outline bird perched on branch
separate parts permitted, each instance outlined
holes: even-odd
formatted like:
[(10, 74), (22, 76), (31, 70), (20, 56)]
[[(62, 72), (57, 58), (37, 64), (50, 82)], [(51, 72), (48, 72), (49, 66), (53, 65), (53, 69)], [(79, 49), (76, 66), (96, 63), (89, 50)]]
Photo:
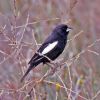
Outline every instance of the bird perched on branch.
[(66, 25), (65, 24), (61, 24), (61, 25), (56, 26), (50, 35), (49, 37), (48, 35), (48, 37), (37, 51), (31, 59), (28, 64), (29, 64), (29, 67), (24, 75), (21, 79), (21, 83), (22, 82), (29, 72), (39, 64), (41, 63), (45, 64), (51, 61), (51, 60), (55, 60), (63, 51), (67, 42), (67, 38), (68, 34), (71, 29), (72, 28), (70, 28)]

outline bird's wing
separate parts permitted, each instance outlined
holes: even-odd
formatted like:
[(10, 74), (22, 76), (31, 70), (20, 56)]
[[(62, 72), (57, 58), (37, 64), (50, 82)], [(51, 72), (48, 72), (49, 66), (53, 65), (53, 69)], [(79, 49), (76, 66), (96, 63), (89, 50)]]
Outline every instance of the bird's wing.
[(34, 54), (34, 55), (31, 59), (28, 64), (30, 64), (39, 59), (42, 59), (43, 57), (44, 56), (40, 56), (38, 53), (39, 53), (42, 53), (43, 55), (47, 53), (55, 47), (57, 43), (56, 41), (57, 39), (56, 40), (57, 37), (53, 35), (50, 35), (44, 42), (41, 46), (37, 51), (37, 52), (39, 52)]
[[(41, 52), (45, 49), (46, 51), (45, 47), (46, 49), (49, 45), (50, 47), (50, 44), (55, 43), (53, 42), (57, 41), (57, 36), (51, 34), (49, 37), (48, 35), (48, 37), (41, 46), (38, 50), (38, 52), (43, 53)], [(52, 44), (51, 48), (53, 46)]]
[(35, 53), (34, 55), (28, 63), (29, 64), (31, 65), (32, 64), (38, 60), (42, 58), (39, 54)]
[(34, 54), (34, 55), (29, 62), (29, 64), (30, 64), (38, 60), (43, 58), (44, 57), (38, 54), (39, 53), (43, 55), (47, 54), (48, 53), (54, 49), (58, 43), (58, 41), (55, 41), (51, 43), (45, 43), (41, 46), (37, 52), (37, 53)]
[(38, 53), (42, 53), (40, 52), (49, 44), (42, 44), (42, 45), (37, 51), (37, 53), (35, 53), (33, 57), (31, 59), (28, 64), (31, 64), (36, 61), (43, 58), (43, 56), (40, 56)]
[(41, 53), (42, 54), (44, 55), (48, 53), (54, 49), (58, 43), (58, 41), (53, 41), (55, 42), (50, 43), (45, 47)]

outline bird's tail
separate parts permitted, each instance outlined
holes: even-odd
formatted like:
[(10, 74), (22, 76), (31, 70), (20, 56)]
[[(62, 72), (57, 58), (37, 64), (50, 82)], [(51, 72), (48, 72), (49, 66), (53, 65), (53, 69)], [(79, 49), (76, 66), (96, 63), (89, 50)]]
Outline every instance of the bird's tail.
[(33, 69), (39, 64), (41, 63), (42, 59), (43, 58), (39, 59), (36, 61), (35, 62), (31, 62), (29, 63), (30, 65), (23, 77), (21, 78), (20, 82), (22, 82), (29, 72)]
[(30, 72), (32, 68), (31, 64), (22, 78), (21, 78), (20, 82), (24, 82), (23, 81), (29, 72)]

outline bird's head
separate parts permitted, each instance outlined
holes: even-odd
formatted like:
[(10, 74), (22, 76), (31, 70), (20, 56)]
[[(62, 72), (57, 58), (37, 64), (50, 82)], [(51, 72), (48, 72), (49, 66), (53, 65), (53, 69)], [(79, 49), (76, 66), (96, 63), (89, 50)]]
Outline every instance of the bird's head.
[(61, 24), (57, 26), (54, 30), (54, 32), (62, 36), (67, 36), (70, 30), (71, 30), (73, 29), (69, 27), (65, 24)]

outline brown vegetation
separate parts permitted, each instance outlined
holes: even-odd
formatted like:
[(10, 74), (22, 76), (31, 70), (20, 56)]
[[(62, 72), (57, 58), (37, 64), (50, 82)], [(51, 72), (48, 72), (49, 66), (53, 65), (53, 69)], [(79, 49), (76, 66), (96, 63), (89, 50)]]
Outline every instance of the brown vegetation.
[[(100, 3), (100, 0), (42, 0), (0, 0), (0, 100), (99, 100), (100, 96), (100, 32), (100, 11), (99, 7)], [(28, 62), (34, 53), (48, 35), (52, 31), (53, 27), (61, 23), (66, 23), (73, 27), (73, 31), (69, 35), (68, 45), (61, 56), (54, 62), (52, 66), (56, 67), (53, 73), (47, 74), (50, 70), (50, 67), (46, 65), (40, 65), (35, 68), (27, 77), (23, 83), (19, 83), (21, 78), (25, 72), (28, 66)], [(39, 80), (41, 79), (43, 80), (40, 83)], [(58, 66), (60, 61), (61, 66)], [(56, 61), (57, 63), (58, 65), (56, 65)]]

